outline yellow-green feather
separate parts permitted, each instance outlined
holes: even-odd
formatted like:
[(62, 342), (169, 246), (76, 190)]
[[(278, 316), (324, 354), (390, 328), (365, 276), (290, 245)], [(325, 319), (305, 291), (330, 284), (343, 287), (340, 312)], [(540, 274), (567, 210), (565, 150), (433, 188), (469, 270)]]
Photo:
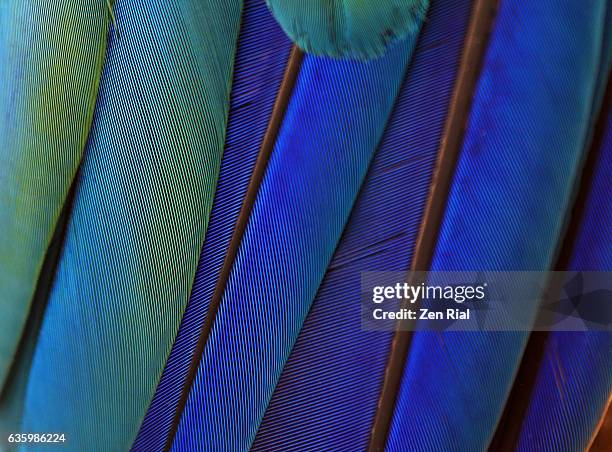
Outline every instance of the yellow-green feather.
[(82, 156), (92, 119), (105, 53), (109, 19), (104, 0), (87, 1), (81, 0), (51, 2), (40, 0), (3, 0), (0, 6), (0, 388), (6, 378), (27, 316), (43, 260), (61, 210)]
[(242, 7), (242, 0), (183, 0), (175, 2), (152, 0), (118, 0), (112, 8), (120, 34), (111, 33), (93, 124), (81, 167), (61, 257), (55, 275), (30, 368), (21, 424), (23, 431), (65, 431), (71, 450), (129, 450), (150, 404), (188, 302), (212, 206), (223, 154), (234, 61)]

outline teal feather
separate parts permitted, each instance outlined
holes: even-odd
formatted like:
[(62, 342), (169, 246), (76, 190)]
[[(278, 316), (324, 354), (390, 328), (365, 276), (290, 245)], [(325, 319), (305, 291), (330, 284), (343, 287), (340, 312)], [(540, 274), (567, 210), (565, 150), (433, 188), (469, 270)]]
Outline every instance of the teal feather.
[(161, 2), (149, 0), (118, 0), (113, 6), (120, 35), (111, 34), (92, 130), (81, 169), (64, 246), (32, 362), (26, 394), (22, 429), (34, 432), (65, 432), (72, 450), (127, 450), (134, 440), (161, 375), (190, 292), (211, 209), (224, 143), (235, 51), (242, 4), (240, 0)]
[(91, 124), (107, 42), (108, 14), (104, 3), (78, 0), (51, 2), (40, 0), (7, 0), (0, 3), (0, 285), (0, 389), (13, 361), (28, 313), (44, 258), (68, 191), (81, 159)]
[(430, 0), (267, 0), (268, 6), (284, 30), (298, 46), (308, 52), (316, 55), (346, 58), (368, 59), (382, 55), (389, 44), (415, 33), (419, 28), (427, 9)]

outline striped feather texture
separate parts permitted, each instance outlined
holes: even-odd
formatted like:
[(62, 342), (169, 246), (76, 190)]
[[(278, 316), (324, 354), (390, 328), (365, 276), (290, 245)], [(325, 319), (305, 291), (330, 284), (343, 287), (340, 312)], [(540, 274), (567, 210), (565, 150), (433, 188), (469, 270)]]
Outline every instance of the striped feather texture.
[(193, 359), (198, 340), (223, 263), (228, 246), (270, 116), (283, 74), (291, 46), (290, 42), (271, 15), (263, 0), (245, 0), (235, 64), (226, 141), (216, 193), (204, 244), (201, 252), (190, 299), (154, 398), (132, 450), (161, 450), (166, 443), (183, 388), (192, 382), (187, 381), (189, 368)]
[[(605, 407), (612, 389), (612, 332), (552, 332), (549, 336), (544, 359), (538, 374), (518, 445), (520, 451), (553, 449), (573, 451), (585, 450)], [(612, 112), (608, 111), (607, 130), (603, 140), (586, 207), (570, 268), (576, 270), (612, 271), (612, 171)]]
[[(459, 160), (432, 268), (438, 270), (545, 270), (551, 266), (588, 131), (599, 66), (606, 1), (594, 0), (582, 2), (552, 0), (533, 3), (505, 0), (501, 4), (475, 97), (464, 144)], [(389, 450), (479, 450), (486, 448), (504, 404), (526, 339), (524, 333), (444, 333), (422, 332), (414, 336), (403, 378), (388, 443)]]
[(26, 398), (23, 431), (65, 432), (70, 450), (123, 450), (130, 447), (154, 393), (188, 299), (212, 203), (223, 148), (233, 64), (242, 2), (235, 0), (164, 2), (119, 0), (114, 10), (120, 35), (112, 34), (91, 135), (87, 146), (65, 245), (34, 356)]
[(366, 450), (388, 357), (391, 333), (362, 331), (359, 312), (361, 271), (405, 271), (409, 268), (419, 228), (458, 67), (464, 37), (469, 17), (471, 2), (466, 0), (439, 0), (432, 3), (387, 127), (338, 247), (288, 360), (267, 410), (253, 447), (253, 451), (288, 450)]
[[(407, 270), (414, 252), (469, 15), (470, 0), (435, 0), (416, 41), (428, 0), (224, 0), (165, 2), (138, 0), (48, 3), (37, 0), (0, 0), (0, 411), (0, 435), (16, 432), (65, 432), (68, 450), (201, 450), (358, 450), (366, 448), (379, 398), (392, 334), (362, 331), (356, 303), (361, 270)], [(432, 266), (434, 270), (546, 270), (554, 262), (610, 71), (612, 11), (607, 0), (502, 0), (476, 93)], [(387, 444), (387, 450), (483, 450), (489, 445), (526, 343), (525, 333), (417, 333), (413, 336)], [(587, 446), (612, 390), (612, 334), (550, 332), (520, 435), (518, 450), (582, 450)], [(581, 219), (570, 269), (609, 270), (612, 265), (612, 126), (608, 97), (607, 127)], [(312, 54), (305, 58), (278, 136), (262, 183), (243, 238), (239, 212), (255, 192), (247, 187), (269, 123), (288, 59), (292, 39)], [(223, 286), (226, 290), (202, 356), (200, 343)], [(236, 233), (240, 247), (227, 286), (222, 266), (232, 261)], [(191, 388), (184, 412), (181, 397)], [(194, 380), (189, 368), (200, 363)]]
[(311, 0), (307, 2), (300, 0), (266, 0), (271, 10), (287, 34), (303, 49), (310, 53), (317, 55), (337, 57), (347, 57), (365, 59), (380, 56), (391, 43), (416, 33), (428, 8), (429, 0)]
[(80, 161), (91, 123), (106, 47), (108, 21), (106, 8), (102, 3), (77, 0), (53, 3), (37, 0), (5, 0), (0, 3), (0, 229), (0, 346), (0, 390), (6, 377), (22, 333), (43, 261), (65, 199)]
[(5, 384), (0, 393), (0, 437), (8, 438), (11, 433), (20, 432), (25, 397), (31, 364), (36, 346), (41, 323), (44, 316), (48, 294), (53, 281), (54, 272), (48, 270), (55, 268), (59, 259), (65, 233), (68, 216), (72, 206), (74, 187), (72, 187), (59, 218), (57, 226), (42, 267), (41, 273), (33, 299), (31, 308), (17, 352), (16, 358), (6, 379)]
[(336, 61), (313, 57), (305, 58), (232, 272), (178, 429), (173, 449), (182, 450), (198, 447), (205, 450), (246, 450), (251, 445), (274, 388), (323, 277), (389, 116), (411, 53), (412, 41), (393, 47), (384, 58), (367, 63)]

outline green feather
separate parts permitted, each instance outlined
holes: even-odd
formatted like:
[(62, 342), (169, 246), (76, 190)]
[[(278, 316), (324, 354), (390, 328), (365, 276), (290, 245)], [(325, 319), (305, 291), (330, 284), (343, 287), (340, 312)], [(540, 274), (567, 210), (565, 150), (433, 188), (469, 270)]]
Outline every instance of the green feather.
[(82, 156), (91, 122), (105, 54), (109, 16), (103, 2), (76, 0), (52, 2), (40, 0), (5, 0), (0, 5), (0, 287), (0, 389), (3, 385), (15, 353), (29, 309), (43, 260), (68, 191)]
[(312, 54), (344, 58), (368, 59), (382, 55), (390, 43), (402, 38), (416, 31), (424, 16), (430, 0), (267, 0), (268, 6), (284, 30), (299, 47)]
[(81, 168), (63, 250), (32, 361), (22, 420), (22, 431), (65, 431), (72, 450), (128, 450), (152, 399), (188, 301), (211, 210), (224, 147), (234, 60), (240, 26), (241, 0), (183, 0), (176, 2), (119, 0), (114, 5), (114, 14), (122, 36), (111, 34), (94, 123)]

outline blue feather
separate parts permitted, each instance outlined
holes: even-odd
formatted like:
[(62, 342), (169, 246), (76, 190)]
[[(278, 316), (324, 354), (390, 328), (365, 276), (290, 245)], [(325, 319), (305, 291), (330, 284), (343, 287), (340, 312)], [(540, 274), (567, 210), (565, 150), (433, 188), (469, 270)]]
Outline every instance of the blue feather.
[[(587, 445), (604, 410), (612, 389), (612, 332), (551, 332), (546, 346), (545, 357), (540, 368), (524, 423), (518, 446), (518, 450), (584, 450)], [(608, 126), (592, 182), (591, 188), (571, 264), (570, 270), (612, 271), (612, 172), (612, 113), (608, 111)]]
[[(602, 0), (583, 2), (549, 0), (535, 3), (508, 0), (501, 3), (477, 90), (432, 266), (432, 270), (547, 270), (551, 264), (571, 197), (571, 190), (582, 155), (587, 134), (599, 65), (606, 2)], [(526, 340), (526, 333), (446, 333), (422, 332), (414, 336), (406, 365), (388, 442), (389, 450), (424, 449), (450, 450), (460, 444), (463, 450), (479, 450), (487, 446), (505, 402)]]
[(190, 383), (187, 378), (201, 329), (204, 322), (230, 240), (278, 91), (291, 46), (290, 42), (271, 15), (262, 0), (245, 0), (236, 58), (225, 147), (214, 202), (189, 301), (178, 332), (155, 395), (133, 446), (133, 450), (161, 450), (166, 443), (183, 388)]
[[(111, 11), (113, 25), (103, 70), (110, 1), (47, 9), (39, 2), (0, 2), (0, 111), (7, 121), (0, 121), (1, 166), (0, 219), (9, 235), (0, 240), (0, 325), (0, 423), (0, 432), (63, 432), (70, 450), (163, 450), (181, 415), (172, 450), (358, 450), (366, 448), (389, 355), (392, 333), (361, 331), (359, 311), (359, 277), (366, 270), (406, 270), (413, 256), (470, 13), (470, 0), (436, 0), (417, 44), (416, 37), (428, 0), (313, 0), (313, 5), (287, 0), (253, 0), (227, 0), (166, 2), (118, 0)], [(607, 0), (502, 0), (484, 62), (432, 264), (432, 270), (547, 270), (553, 263), (572, 201), (572, 193), (609, 75), (612, 56), (612, 10)], [(419, 331), (413, 336), (388, 439), (387, 450), (481, 450), (487, 447), (506, 400), (528, 335), (521, 333), (439, 333)], [(582, 449), (588, 443), (612, 388), (612, 335), (608, 333), (550, 333), (519, 441), (519, 449)], [(384, 55), (372, 61), (343, 61), (306, 55), (203, 354), (195, 356), (221, 272), (292, 45), (282, 28), (300, 45), (313, 53), (358, 59)], [(610, 116), (571, 263), (571, 270), (612, 270), (612, 120)], [(85, 144), (72, 210), (65, 209), (68, 226), (59, 264), (39, 275), (43, 256)], [(55, 277), (47, 305), (37, 298), (15, 362), (13, 358), (34, 290)], [(52, 57), (60, 51), (91, 57), (80, 66), (60, 64)], [(55, 34), (55, 21), (70, 23), (69, 34)], [(185, 410), (176, 413), (189, 387)], [(193, 382), (190, 366), (200, 362)], [(22, 40), (15, 31), (28, 27)]]
[(229, 281), (207, 344), (175, 438), (174, 449), (182, 451), (203, 443), (211, 450), (245, 450), (250, 446), (287, 358), (323, 277), (393, 106), (414, 42), (410, 40), (392, 48), (384, 58), (367, 63), (343, 62), (307, 56), (304, 61)]
[(433, 2), (422, 30), (393, 112), (341, 240), (282, 374), (255, 440), (253, 450), (366, 450), (388, 357), (391, 333), (362, 331), (359, 313), (361, 271), (405, 271), (409, 268), (449, 106), (472, 3), (466, 0), (444, 0)]
[(116, 2), (115, 14), (121, 37), (114, 33), (110, 42), (91, 134), (86, 148), (65, 243), (31, 368), (22, 427), (26, 432), (63, 432), (73, 450), (125, 450), (132, 444), (158, 382), (188, 298), (211, 207), (224, 143), (233, 63), (242, 3), (238, 0), (163, 2), (141, 0)]

